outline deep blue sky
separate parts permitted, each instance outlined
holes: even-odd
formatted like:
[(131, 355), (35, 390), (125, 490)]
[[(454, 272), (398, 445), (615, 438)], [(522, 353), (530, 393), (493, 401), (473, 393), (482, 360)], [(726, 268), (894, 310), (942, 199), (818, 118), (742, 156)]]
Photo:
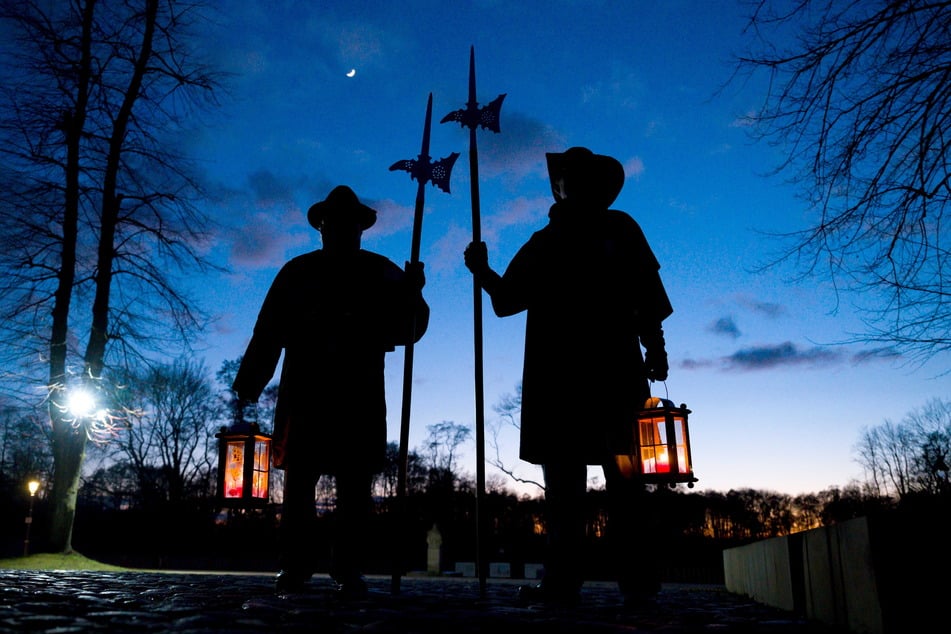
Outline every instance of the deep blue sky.
[[(717, 90), (731, 76), (733, 55), (743, 49), (744, 7), (731, 0), (604, 1), (302, 2), (223, 1), (217, 25), (204, 38), (218, 65), (234, 74), (222, 108), (210, 125), (196, 131), (191, 147), (219, 201), (208, 209), (223, 224), (211, 254), (233, 270), (229, 275), (198, 281), (208, 307), (221, 317), (205, 343), (210, 368), (242, 354), (267, 287), (283, 261), (319, 246), (319, 235), (305, 222), (306, 209), (342, 183), (379, 211), (379, 222), (364, 235), (364, 246), (401, 263), (409, 258), (416, 183), (388, 166), (419, 154), (427, 96), (433, 94), (432, 158), (459, 151), (449, 194), (427, 186), (421, 251), (432, 315), (429, 332), (415, 348), (411, 446), (420, 445), (430, 424), (447, 421), (470, 426), (475, 420), (472, 330), (472, 285), (461, 255), (472, 235), (467, 130), (438, 120), (467, 102), (469, 49), (475, 47), (478, 101), (483, 105), (505, 92), (499, 135), (481, 129), (478, 135), (482, 228), (492, 263), (501, 272), (518, 247), (544, 223), (551, 200), (543, 154), (581, 144), (624, 163), (628, 180), (615, 205), (638, 219), (655, 251), (675, 312), (665, 325), (671, 369), (668, 382), (654, 386), (654, 394), (689, 405), (698, 489), (756, 488), (794, 493), (818, 491), (862, 476), (853, 448), (863, 428), (901, 419), (910, 411), (950, 392), (947, 356), (920, 368), (893, 354), (856, 345), (837, 345), (862, 327), (847, 297), (837, 298), (822, 279), (793, 284), (789, 267), (754, 273), (782, 245), (766, 234), (804, 227), (811, 216), (788, 184), (762, 175), (782, 157), (774, 148), (750, 143), (745, 118), (762, 104), (765, 77)], [(520, 380), (524, 317), (496, 319), (486, 302), (484, 319), (486, 420), (497, 420), (493, 407)], [(401, 350), (387, 357), (390, 439), (398, 439), (403, 361)], [(502, 436), (505, 461), (525, 476), (539, 478), (533, 467), (517, 461), (517, 437)], [(461, 468), (475, 474), (475, 447), (463, 447)]]

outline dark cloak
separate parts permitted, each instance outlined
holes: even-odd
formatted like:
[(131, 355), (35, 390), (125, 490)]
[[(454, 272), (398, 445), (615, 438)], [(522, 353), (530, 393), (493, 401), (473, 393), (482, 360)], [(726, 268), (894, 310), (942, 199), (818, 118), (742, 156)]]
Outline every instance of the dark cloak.
[(315, 473), (333, 474), (343, 467), (364, 468), (375, 472), (383, 467), (386, 448), (386, 409), (384, 375), (385, 353), (422, 337), (428, 325), (429, 309), (420, 292), (407, 283), (404, 271), (384, 256), (363, 250), (344, 255), (331, 255), (319, 250), (293, 258), (280, 270), (268, 292), (233, 386), (239, 397), (255, 402), (273, 376), (283, 350), (284, 356), (274, 420), (273, 456), (276, 467), (305, 461)]
[(526, 311), (525, 355), (522, 385), (520, 458), (532, 463), (575, 462), (598, 465), (616, 454), (630, 451), (632, 423), (649, 394), (641, 345), (663, 345), (661, 323), (673, 311), (659, 274), (659, 265), (637, 221), (619, 210), (583, 210), (558, 203), (551, 208), (548, 225), (535, 233), (517, 253), (491, 295), (494, 312), (501, 317)]

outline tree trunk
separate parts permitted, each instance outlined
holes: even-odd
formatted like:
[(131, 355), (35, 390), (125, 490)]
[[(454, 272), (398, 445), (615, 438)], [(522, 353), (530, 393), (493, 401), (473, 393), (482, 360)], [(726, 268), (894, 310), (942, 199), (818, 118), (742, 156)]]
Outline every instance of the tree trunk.
[(84, 428), (74, 429), (69, 421), (63, 420), (63, 413), (56, 415), (60, 420), (54, 422), (53, 449), (54, 462), (53, 499), (53, 510), (50, 528), (50, 546), (53, 552), (71, 553), (72, 549), (71, 539), (80, 482), (80, 475), (85, 453), (85, 448), (87, 437)]
[(115, 239), (122, 196), (118, 191), (118, 176), (130, 118), (141, 89), (143, 78), (146, 74), (151, 53), (158, 7), (158, 0), (148, 0), (143, 18), (145, 24), (138, 57), (121, 105), (115, 118), (111, 135), (103, 182), (100, 232), (98, 250), (97, 272), (95, 280), (96, 291), (92, 309), (92, 322), (84, 360), (87, 380), (100, 380), (102, 372), (108, 339), (108, 325), (111, 287), (115, 257)]
[(50, 399), (48, 407), (53, 430), (52, 439), (54, 466), (53, 484), (51, 495), (53, 513), (49, 530), (49, 541), (54, 552), (72, 552), (71, 536), (86, 440), (85, 429), (75, 429), (62, 408), (66, 393), (67, 338), (70, 308), (75, 272), (78, 229), (80, 181), (80, 144), (86, 117), (91, 71), (91, 35), (95, 2), (90, 0), (83, 9), (81, 53), (77, 82), (75, 108), (64, 113), (62, 123), (67, 157), (65, 169), (65, 188), (62, 255), (52, 314), (50, 343), (49, 378)]

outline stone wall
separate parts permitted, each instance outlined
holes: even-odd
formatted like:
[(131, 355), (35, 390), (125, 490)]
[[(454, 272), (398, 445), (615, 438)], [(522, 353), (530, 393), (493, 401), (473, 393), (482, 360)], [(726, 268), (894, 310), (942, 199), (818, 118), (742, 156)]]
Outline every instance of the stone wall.
[(951, 563), (947, 512), (893, 513), (859, 518), (834, 525), (723, 550), (725, 585), (730, 592), (744, 595), (762, 603), (800, 614), (810, 619), (839, 626), (860, 634), (888, 634), (932, 630), (934, 623), (947, 622), (951, 600)]

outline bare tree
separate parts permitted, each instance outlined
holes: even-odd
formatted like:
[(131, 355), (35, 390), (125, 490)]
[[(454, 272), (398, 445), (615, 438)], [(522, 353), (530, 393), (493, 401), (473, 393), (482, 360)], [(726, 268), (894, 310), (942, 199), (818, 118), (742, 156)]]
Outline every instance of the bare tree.
[(797, 495), (792, 500), (792, 514), (793, 524), (790, 532), (799, 532), (816, 528), (822, 525), (822, 512), (823, 506), (822, 501), (819, 495), (815, 493)]
[(910, 430), (905, 426), (887, 420), (882, 424), (864, 431), (859, 444), (859, 461), (872, 481), (877, 484), (881, 493), (901, 498), (911, 492), (913, 484), (913, 473), (917, 450)]
[(35, 412), (16, 405), (0, 406), (0, 491), (7, 493), (18, 488), (25, 490), (28, 479), (38, 478), (43, 482), (48, 482), (52, 467), (52, 458), (49, 451), (49, 439), (41, 417)]
[(437, 424), (427, 425), (428, 434), (425, 446), (430, 470), (440, 470), (452, 473), (455, 469), (458, 448), (471, 437), (471, 428), (448, 421), (443, 421)]
[(137, 505), (143, 506), (141, 486), (142, 476), (136, 474), (136, 470), (130, 462), (126, 460), (111, 461), (107, 466), (101, 466), (93, 471), (88, 477), (84, 477), (80, 492), (81, 500), (86, 504), (94, 505), (101, 509), (124, 510)]
[(820, 525), (826, 526), (868, 515), (893, 510), (895, 506), (895, 501), (893, 497), (881, 495), (876, 489), (865, 484), (854, 482), (842, 487), (832, 487), (817, 494), (820, 504), (819, 513), (821, 521)]
[(881, 425), (864, 430), (857, 447), (858, 458), (877, 494), (892, 496), (902, 499), (915, 494), (934, 495), (947, 491), (949, 481), (948, 464), (951, 459), (951, 402), (934, 399), (921, 408), (913, 410), (899, 424), (886, 420)]
[(501, 446), (498, 435), (506, 428), (512, 429), (518, 432), (520, 428), (521, 394), (521, 383), (517, 383), (514, 394), (503, 394), (498, 402), (493, 406), (493, 410), (499, 415), (498, 419), (489, 423), (490, 438), (489, 443), (493, 449), (495, 455), (487, 459), (489, 463), (514, 481), (537, 486), (542, 492), (546, 488), (542, 482), (516, 474), (514, 467), (505, 463), (501, 455)]
[[(54, 463), (50, 540), (53, 550), (70, 551), (76, 500), (88, 436), (113, 419), (104, 400), (113, 388), (105, 383), (105, 369), (175, 342), (187, 346), (188, 336), (204, 319), (175, 276), (209, 266), (202, 254), (208, 224), (195, 205), (200, 188), (176, 145), (188, 121), (214, 103), (215, 74), (196, 61), (190, 49), (195, 26), (204, 20), (193, 3), (168, 0), (75, 0), (49, 3), (36, 0), (0, 0), (0, 19), (14, 39), (2, 50), (0, 108), (0, 185), (0, 312), (6, 361), (20, 366), (19, 386), (45, 385), (51, 422)], [(101, 396), (93, 416), (72, 413), (65, 402), (70, 390), (81, 385)], [(34, 362), (44, 358), (45, 377)]]
[[(228, 413), (228, 419), (231, 424), (237, 424), (243, 422), (248, 413), (241, 410), (241, 403), (232, 387), (243, 357), (239, 356), (237, 359), (223, 361), (215, 376), (221, 390), (218, 397), (220, 403)], [(276, 404), (279, 387), (276, 383), (266, 387), (262, 393), (257, 403), (253, 405), (253, 416), (263, 432), (269, 433), (273, 425), (273, 415)]]
[(182, 359), (172, 363), (153, 366), (128, 381), (134, 402), (124, 405), (129, 413), (126, 429), (120, 432), (115, 446), (136, 475), (141, 496), (164, 502), (181, 503), (187, 499), (208, 497), (214, 486), (217, 443), (214, 437), (224, 413), (215, 400), (213, 384), (203, 363)]
[(948, 286), (948, 224), (943, 220), (951, 194), (951, 139), (951, 2), (934, 0), (755, 0), (747, 31), (751, 37), (750, 51), (738, 58), (738, 76), (764, 69), (769, 73), (769, 89), (762, 110), (748, 117), (754, 136), (780, 145), (786, 159), (775, 169), (796, 181), (815, 218), (809, 227), (787, 236), (790, 247), (774, 263), (793, 260), (804, 274), (831, 278), (837, 289), (853, 291), (865, 318), (866, 330), (854, 340), (892, 345), (923, 361), (951, 348), (951, 311)]
[(457, 484), (461, 486), (464, 482), (463, 474), (456, 472), (456, 461), (458, 448), (471, 437), (471, 428), (448, 421), (443, 421), (435, 424), (427, 425), (428, 436), (424, 444), (424, 449), (420, 452), (427, 468), (427, 492), (437, 492), (448, 493), (456, 490)]
[[(374, 476), (372, 488), (374, 496), (382, 499), (387, 498), (394, 498), (397, 494), (397, 485), (399, 465), (399, 445), (392, 441), (387, 443), (385, 463), (382, 471)], [(411, 494), (418, 494), (424, 490), (427, 477), (427, 469), (421, 456), (415, 451), (410, 450), (407, 455), (407, 491)]]
[(906, 422), (911, 428), (919, 449), (914, 478), (917, 491), (929, 495), (935, 495), (948, 491), (950, 462), (951, 464), (951, 402), (938, 399), (933, 399), (920, 408), (909, 413)]

